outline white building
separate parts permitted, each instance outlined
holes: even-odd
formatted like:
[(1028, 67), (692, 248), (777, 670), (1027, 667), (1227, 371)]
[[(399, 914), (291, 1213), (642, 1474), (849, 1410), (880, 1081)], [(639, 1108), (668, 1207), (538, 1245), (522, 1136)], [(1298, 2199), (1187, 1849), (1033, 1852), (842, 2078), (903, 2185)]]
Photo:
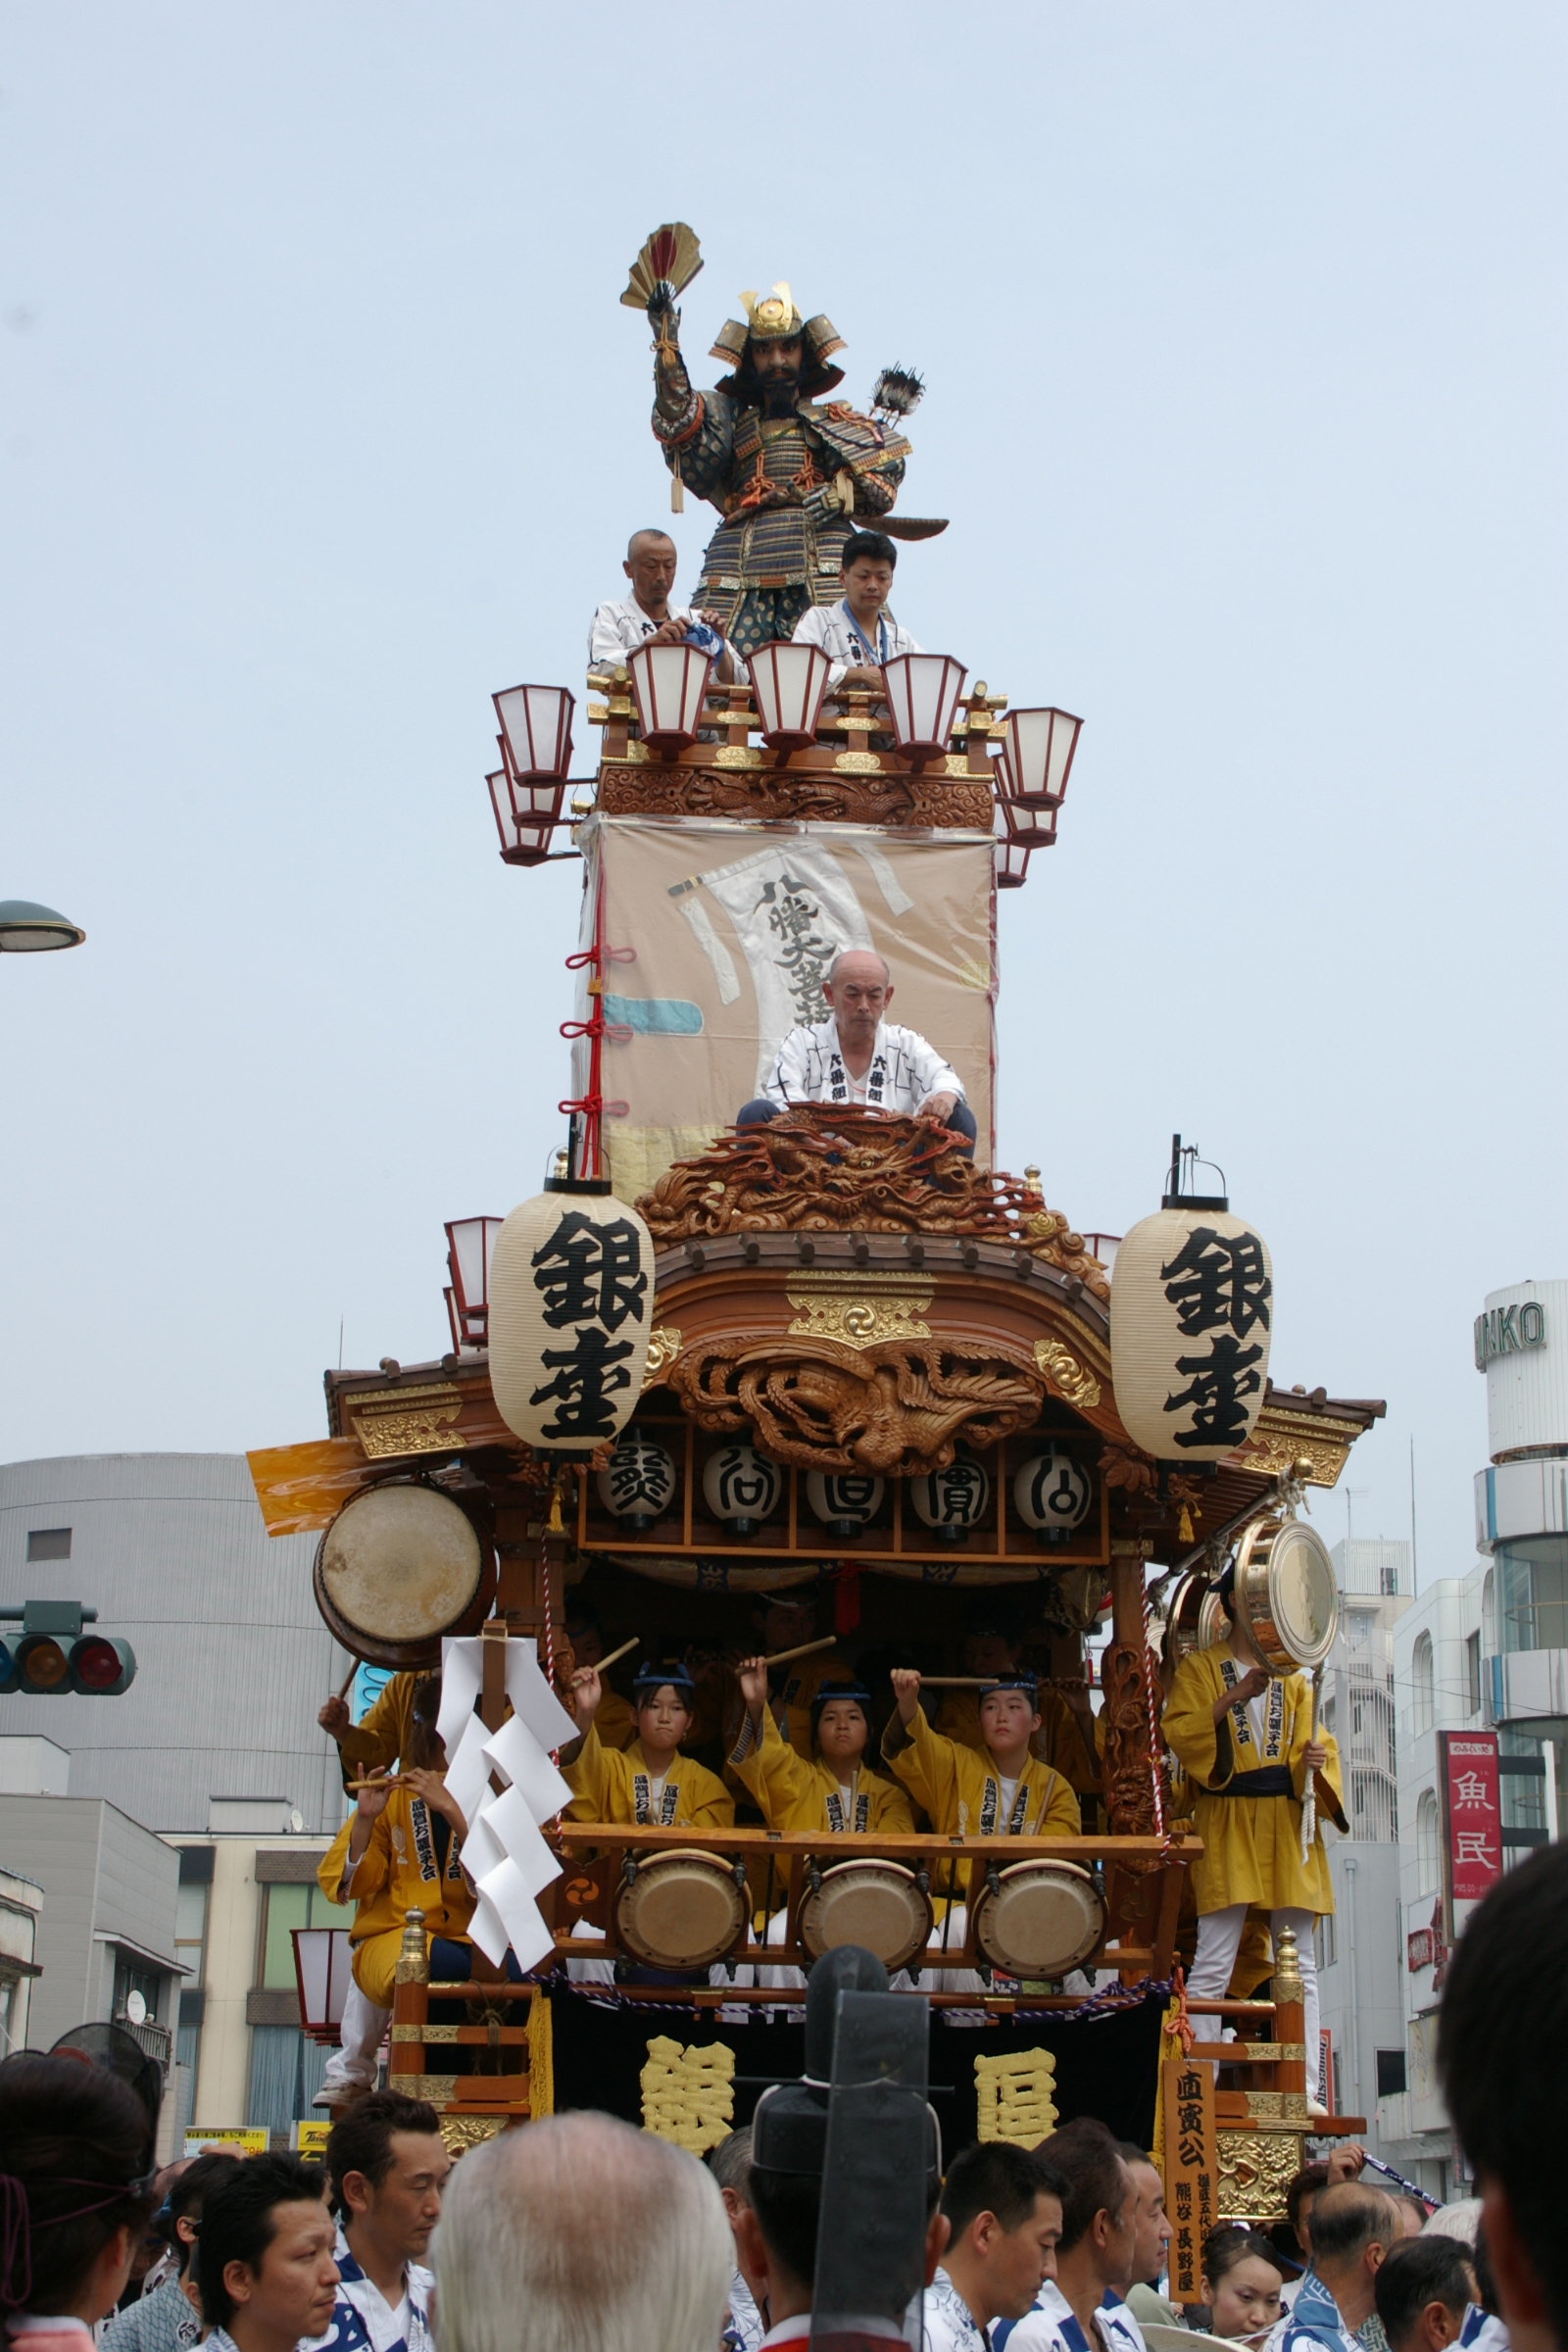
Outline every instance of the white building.
[(1404, 2091), (1381, 2104), (1378, 2121), (1396, 2162), (1436, 2194), (1456, 2194), (1459, 2180), (1450, 2127), (1438, 2092), (1434, 2064), (1439, 1986), (1427, 1932), (1442, 1929), (1443, 1838), (1438, 1732), (1497, 1730), (1504, 1865), (1558, 1836), (1568, 1779), (1568, 1281), (1518, 1284), (1491, 1295), (1475, 1327), (1475, 1361), (1487, 1377), (1490, 1465), (1476, 1475), (1475, 1541), (1481, 1558), (1466, 1576), (1440, 1581), (1419, 1595), (1395, 1630), (1406, 2068)]

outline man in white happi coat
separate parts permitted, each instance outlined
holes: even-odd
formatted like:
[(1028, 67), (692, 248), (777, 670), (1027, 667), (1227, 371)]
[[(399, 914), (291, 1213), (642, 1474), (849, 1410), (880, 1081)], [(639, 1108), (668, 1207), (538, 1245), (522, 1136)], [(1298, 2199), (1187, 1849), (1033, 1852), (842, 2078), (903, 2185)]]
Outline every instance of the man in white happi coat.
[(895, 657), (923, 650), (887, 609), (897, 559), (896, 544), (885, 533), (867, 531), (855, 534), (844, 545), (840, 572), (841, 598), (834, 604), (809, 607), (795, 626), (794, 641), (817, 646), (829, 656), (828, 695), (835, 696), (844, 688), (883, 692), (883, 665)]
[(933, 1116), (965, 1139), (971, 1157), (977, 1126), (957, 1074), (919, 1033), (889, 1022), (885, 1016), (895, 994), (888, 963), (873, 950), (848, 949), (836, 955), (821, 991), (831, 1012), (827, 1021), (795, 1028), (786, 1035), (760, 1097), (745, 1104), (736, 1118), (739, 1128), (767, 1122), (793, 1103), (859, 1104), (886, 1112)]
[[(606, 600), (595, 611), (589, 633), (589, 665), (592, 670), (608, 670), (623, 665), (627, 656), (646, 643), (674, 644), (681, 642), (695, 622), (719, 632), (711, 613), (670, 605), (677, 564), (677, 550), (668, 535), (654, 528), (633, 532), (622, 567), (632, 588), (625, 600)], [(737, 674), (735, 650), (725, 641), (714, 674), (716, 681), (730, 684)]]

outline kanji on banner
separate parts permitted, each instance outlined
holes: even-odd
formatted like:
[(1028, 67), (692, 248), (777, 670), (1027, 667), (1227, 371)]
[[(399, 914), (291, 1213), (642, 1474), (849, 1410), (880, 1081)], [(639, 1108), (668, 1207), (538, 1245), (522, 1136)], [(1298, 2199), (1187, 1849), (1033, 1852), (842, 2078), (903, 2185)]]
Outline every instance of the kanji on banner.
[(1445, 1875), (1452, 1927), (1452, 1905), (1482, 1899), (1502, 1873), (1502, 1855), (1497, 1739), (1494, 1732), (1471, 1733), (1439, 1732), (1445, 1821)]
[(1214, 2110), (1214, 2072), (1212, 2064), (1175, 2057), (1161, 2062), (1161, 2109), (1163, 2118), (1165, 2208), (1173, 2230), (1168, 2253), (1171, 2300), (1192, 2305), (1200, 2301), (1201, 2246), (1215, 2223), (1218, 2169)]

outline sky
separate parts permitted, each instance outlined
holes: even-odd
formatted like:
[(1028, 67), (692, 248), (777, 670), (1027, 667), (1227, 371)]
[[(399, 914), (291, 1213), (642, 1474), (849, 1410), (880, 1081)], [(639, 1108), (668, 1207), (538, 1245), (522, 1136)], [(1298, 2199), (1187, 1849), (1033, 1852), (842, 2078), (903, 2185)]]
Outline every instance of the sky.
[[(903, 504), (953, 522), (900, 567), (900, 617), (1020, 704), (1057, 703), (1086, 718), (1057, 846), (1001, 905), (1000, 1154), (1083, 1228), (1120, 1231), (1156, 1205), (1172, 1131), (1200, 1144), (1272, 1248), (1275, 1381), (1389, 1402), (1347, 1475), (1356, 1534), (1409, 1534), (1413, 1444), (1420, 1581), (1465, 1572), (1487, 1426), (1470, 1327), (1491, 1288), (1568, 1273), (1563, 1208), (1564, 13), (1554, 5), (1335, 4), (908, 5), (870, 19), (674, 18), (642, 9), (350, 0), (4, 0), (0, 41), (0, 891), (63, 907), (88, 932), (80, 952), (0, 963), (0, 1455), (254, 1447), (323, 1435), (322, 1368), (442, 1352), (445, 1218), (504, 1210), (536, 1191), (561, 1137), (579, 866), (503, 867), (485, 793), (495, 689), (528, 677), (581, 686), (584, 630), (634, 524), (667, 518), (668, 484), (648, 430), (648, 332), (616, 300), (643, 236), (665, 219), (692, 222), (707, 264), (683, 300), (693, 372), (740, 290), (784, 279), (846, 337), (847, 397), (898, 360), (926, 374)], [(694, 501), (672, 525), (688, 586), (713, 516)], [(1330, 1542), (1347, 1532), (1346, 1487), (1313, 1502)]]

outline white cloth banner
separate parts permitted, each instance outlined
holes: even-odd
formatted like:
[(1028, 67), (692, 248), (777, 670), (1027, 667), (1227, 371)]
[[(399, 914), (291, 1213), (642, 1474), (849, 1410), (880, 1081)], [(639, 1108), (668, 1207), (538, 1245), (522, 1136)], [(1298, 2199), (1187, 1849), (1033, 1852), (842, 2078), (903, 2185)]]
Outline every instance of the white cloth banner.
[[(446, 1782), (468, 1826), (462, 1849), (463, 1866), (475, 1886), (477, 1900), (468, 1931), (471, 1940), (496, 1967), (503, 1965), (509, 1946), (524, 1974), (551, 1956), (554, 1935), (540, 1913), (536, 1898), (562, 1872), (539, 1825), (563, 1811), (573, 1794), (548, 1751), (577, 1737), (575, 1725), (544, 1679), (532, 1640), (508, 1639), (505, 1659), (505, 1690), (514, 1712), (493, 1736), (473, 1710), (482, 1683), (482, 1641), (477, 1639), (443, 1642), (443, 1694), (438, 1726), (449, 1756)], [(498, 1794), (491, 1785), (494, 1773), (508, 1784)]]
[(747, 959), (756, 992), (761, 1040), (756, 1084), (759, 1091), (785, 1034), (793, 1027), (828, 1017), (821, 985), (836, 955), (846, 948), (872, 948), (870, 927), (838, 857), (811, 841), (773, 844), (750, 857), (695, 876), (693, 881), (727, 911)]

